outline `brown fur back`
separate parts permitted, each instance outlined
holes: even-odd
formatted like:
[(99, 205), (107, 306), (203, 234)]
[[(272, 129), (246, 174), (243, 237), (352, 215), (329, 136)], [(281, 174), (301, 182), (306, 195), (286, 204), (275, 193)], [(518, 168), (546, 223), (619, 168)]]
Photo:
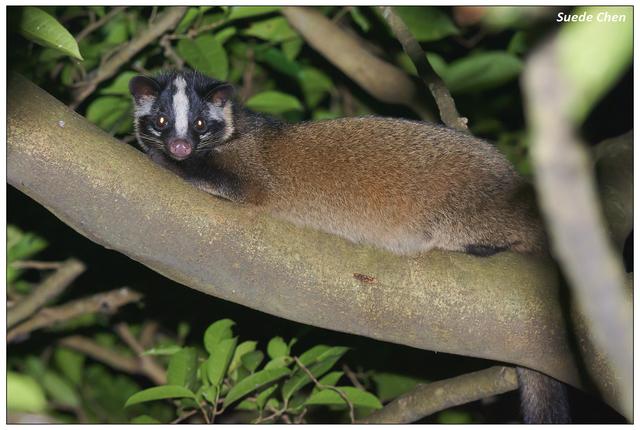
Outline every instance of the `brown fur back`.
[(321, 229), (356, 242), (364, 242), (399, 253), (423, 252), (433, 248), (462, 251), (470, 244), (512, 249), (522, 252), (540, 252), (544, 242), (540, 225), (526, 192), (526, 185), (503, 156), (487, 142), (459, 132), (427, 123), (385, 118), (363, 117), (284, 125), (262, 130), (259, 139), (249, 134), (232, 141), (215, 156), (220, 167), (242, 172), (253, 191), (247, 200), (261, 205), (276, 215), (298, 224)]

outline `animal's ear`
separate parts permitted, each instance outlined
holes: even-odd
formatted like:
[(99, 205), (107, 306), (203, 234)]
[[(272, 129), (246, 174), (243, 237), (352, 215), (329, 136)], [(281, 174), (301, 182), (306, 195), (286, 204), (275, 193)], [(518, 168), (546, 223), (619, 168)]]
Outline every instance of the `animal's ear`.
[(160, 91), (160, 87), (158, 83), (154, 80), (150, 78), (143, 76), (134, 76), (129, 82), (129, 89), (136, 102), (139, 102), (141, 98), (146, 97), (157, 97)]
[(209, 102), (221, 107), (225, 105), (228, 100), (232, 99), (235, 91), (233, 86), (230, 84), (223, 84), (215, 87), (211, 90), (207, 94), (206, 98)]

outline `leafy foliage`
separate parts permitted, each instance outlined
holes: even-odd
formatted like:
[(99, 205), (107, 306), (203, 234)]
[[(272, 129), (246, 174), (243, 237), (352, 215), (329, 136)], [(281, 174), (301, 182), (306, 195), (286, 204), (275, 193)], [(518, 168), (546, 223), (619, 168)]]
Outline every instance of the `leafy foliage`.
[[(383, 407), (376, 396), (361, 389), (347, 386), (334, 387), (342, 373), (329, 371), (346, 352), (347, 348), (318, 345), (302, 353), (298, 359), (291, 355), (291, 346), (294, 342), (287, 343), (280, 337), (273, 337), (266, 346), (267, 356), (272, 359), (259, 368), (266, 354), (258, 349), (256, 341), (245, 341), (238, 344), (232, 330), (234, 323), (229, 318), (213, 322), (205, 332), (203, 342), (205, 354), (198, 356), (194, 347), (184, 347), (170, 356), (168, 371), (168, 385), (153, 387), (133, 394), (126, 402), (126, 406), (157, 400), (183, 398), (193, 399), (194, 403), (188, 406), (201, 411), (207, 421), (218, 415), (235, 408), (255, 412), (254, 421), (259, 422), (265, 421), (266, 405), (272, 405), (270, 422), (285, 415), (292, 419), (306, 412), (304, 408), (319, 406), (348, 407), (345, 398), (356, 408), (377, 409)], [(302, 389), (315, 380), (317, 389), (310, 392)]]

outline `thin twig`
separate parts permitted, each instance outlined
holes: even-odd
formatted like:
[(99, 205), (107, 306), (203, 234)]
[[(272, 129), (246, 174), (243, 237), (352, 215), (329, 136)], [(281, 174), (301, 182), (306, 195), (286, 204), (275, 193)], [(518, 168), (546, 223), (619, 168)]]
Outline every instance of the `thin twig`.
[(248, 99), (252, 95), (253, 87), (253, 81), (255, 65), (254, 52), (252, 48), (248, 48), (246, 54), (247, 58), (247, 62), (244, 69), (242, 81), (242, 86), (240, 94), (240, 99), (244, 101)]
[(353, 385), (357, 388), (361, 389), (362, 390), (366, 390), (364, 386), (361, 384), (356, 375), (346, 364), (343, 364), (342, 368), (345, 374), (352, 384)]
[(310, 371), (301, 362), (298, 357), (294, 356), (294, 360), (298, 366), (302, 369), (318, 388), (322, 390), (327, 389), (331, 390), (337, 393), (345, 402), (349, 408), (349, 412), (351, 423), (355, 423), (355, 415), (353, 403), (350, 401), (344, 392), (336, 387), (330, 386), (320, 383)]
[(127, 288), (120, 288), (120, 289), (98, 294), (85, 298), (77, 300), (55, 307), (51, 307), (42, 309), (32, 317), (22, 323), (17, 325), (7, 333), (7, 342), (11, 342), (19, 339), (23, 339), (31, 332), (44, 327), (49, 327), (55, 324), (75, 318), (82, 315), (98, 312), (113, 313), (120, 307), (130, 303), (138, 301), (142, 298), (141, 294)]
[(171, 422), (170, 424), (177, 424), (189, 418), (194, 415), (199, 411), (195, 409), (192, 410), (183, 414)]
[(441, 119), (448, 127), (468, 133), (467, 118), (461, 117), (456, 109), (455, 102), (449, 91), (443, 81), (437, 74), (430, 64), (425, 53), (402, 20), (393, 10), (391, 6), (379, 6), (385, 19), (396, 37), (401, 44), (404, 50), (411, 59), (415, 66), (419, 75), (433, 96), (438, 107)]
[(116, 74), (118, 70), (140, 51), (149, 44), (154, 42), (163, 34), (176, 26), (186, 11), (187, 7), (168, 7), (166, 11), (155, 20), (153, 25), (149, 26), (146, 30), (142, 32), (128, 43), (123, 46), (112, 56), (95, 70), (81, 83), (81, 87), (78, 89), (70, 106), (72, 109), (76, 109), (84, 99), (90, 95), (100, 83)]
[(411, 423), (439, 411), (495, 395), (518, 389), (518, 381), (515, 369), (507, 367), (496, 366), (480, 371), (474, 372), (448, 379), (427, 384), (419, 384), (414, 389), (391, 402), (382, 409), (372, 413), (361, 423)]
[(121, 12), (127, 8), (123, 6), (119, 6), (112, 9), (100, 19), (92, 23), (83, 29), (76, 37), (76, 42), (80, 43), (79, 42), (91, 33), (104, 25)]
[(138, 357), (143, 372), (157, 385), (165, 385), (167, 380), (165, 370), (158, 364), (155, 361), (151, 356), (143, 355), (144, 349), (129, 329), (128, 324), (124, 322), (116, 324), (115, 331), (120, 337), (133, 351)]
[(33, 269), (42, 270), (59, 269), (64, 264), (60, 262), (36, 261), (34, 260), (22, 260), (20, 261), (15, 261), (11, 263), (11, 266), (18, 269)]
[(342, 18), (348, 13), (349, 13), (352, 7), (353, 6), (343, 6), (331, 19), (331, 21), (335, 23), (339, 23)]
[(140, 334), (140, 338), (139, 342), (145, 350), (150, 348), (154, 345), (154, 340), (159, 328), (159, 324), (155, 321), (149, 320), (144, 323)]
[(171, 40), (168, 35), (164, 35), (160, 40), (159, 45), (163, 48), (164, 54), (169, 59), (175, 64), (177, 69), (182, 69), (184, 65), (184, 60), (176, 53), (171, 44)]
[(77, 259), (70, 259), (60, 264), (62, 264), (55, 272), (50, 275), (28, 296), (9, 310), (7, 313), (7, 327), (10, 328), (29, 317), (48, 302), (63, 292), (85, 269), (85, 265)]
[(83, 336), (76, 335), (63, 338), (59, 340), (59, 344), (80, 352), (117, 370), (131, 374), (138, 374), (142, 373), (137, 359), (133, 357), (125, 356), (116, 352), (111, 349), (102, 346), (91, 339)]

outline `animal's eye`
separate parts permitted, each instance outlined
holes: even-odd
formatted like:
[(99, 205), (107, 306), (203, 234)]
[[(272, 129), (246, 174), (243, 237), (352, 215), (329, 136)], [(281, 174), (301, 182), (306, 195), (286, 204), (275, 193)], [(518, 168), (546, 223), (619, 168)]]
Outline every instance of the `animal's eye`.
[(194, 126), (196, 130), (201, 132), (205, 130), (206, 126), (206, 123), (200, 118), (199, 118), (194, 122)]
[(157, 128), (161, 129), (165, 127), (168, 123), (168, 122), (167, 118), (161, 115), (162, 116), (158, 116), (156, 120), (156, 124)]

